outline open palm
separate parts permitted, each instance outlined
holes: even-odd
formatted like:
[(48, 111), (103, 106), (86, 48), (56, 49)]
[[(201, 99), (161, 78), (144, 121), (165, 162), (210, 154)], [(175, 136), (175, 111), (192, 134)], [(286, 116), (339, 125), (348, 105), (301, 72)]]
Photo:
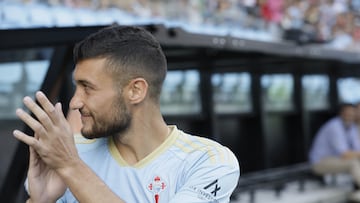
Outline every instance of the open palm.
[(34, 149), (30, 146), (30, 160), (28, 174), (29, 191), (32, 202), (36, 202), (40, 203), (45, 202), (55, 202), (58, 198), (62, 196), (66, 189), (66, 185), (64, 183), (58, 175), (55, 170), (51, 169), (46, 163), (44, 163)]

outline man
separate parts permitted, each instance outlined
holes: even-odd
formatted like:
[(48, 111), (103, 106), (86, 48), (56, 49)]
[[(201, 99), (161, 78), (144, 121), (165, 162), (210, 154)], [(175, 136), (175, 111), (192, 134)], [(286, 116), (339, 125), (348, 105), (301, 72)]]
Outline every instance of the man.
[[(351, 104), (341, 104), (339, 111), (339, 115), (326, 122), (319, 130), (314, 139), (312, 147), (310, 151), (309, 156), (314, 172), (320, 175), (342, 173), (349, 173), (353, 178), (357, 186), (360, 186), (360, 146), (358, 129), (355, 124), (355, 107)], [(355, 191), (350, 197), (353, 201), (360, 202), (360, 191)]]
[(81, 112), (82, 127), (81, 134), (86, 138), (76, 137), (76, 149), (72, 130), (64, 117), (60, 103), (52, 105), (43, 93), (37, 92), (35, 96), (39, 106), (29, 97), (24, 97), (24, 104), (38, 119), (33, 118), (22, 109), (17, 109), (17, 116), (35, 131), (34, 138), (18, 130), (13, 131), (15, 137), (30, 146), (30, 159), (27, 183), (30, 197), (28, 202), (38, 203), (47, 202), (106, 202), (153, 203), (229, 202), (230, 196), (237, 184), (239, 173), (239, 165), (235, 156), (228, 148), (208, 139), (190, 135), (178, 130), (176, 126), (167, 126), (160, 112), (159, 101), (161, 89), (167, 70), (165, 57), (159, 44), (151, 34), (141, 28), (112, 26), (91, 35), (75, 46), (74, 50), (76, 91), (70, 103), (71, 109)]

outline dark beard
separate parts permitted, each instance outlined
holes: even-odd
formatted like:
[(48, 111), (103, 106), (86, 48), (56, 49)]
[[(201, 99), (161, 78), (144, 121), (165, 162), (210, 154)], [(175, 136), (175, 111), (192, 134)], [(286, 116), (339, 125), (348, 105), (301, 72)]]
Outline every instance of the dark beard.
[(110, 114), (113, 114), (112, 118), (111, 118), (107, 120), (101, 119), (103, 120), (95, 120), (95, 117), (91, 114), (92, 118), (94, 119), (94, 123), (91, 129), (91, 131), (84, 131), (82, 128), (81, 131), (82, 135), (86, 138), (91, 139), (105, 137), (110, 136), (114, 136), (122, 134), (128, 130), (131, 124), (132, 117), (128, 109), (121, 99), (120, 101), (118, 100), (116, 105), (112, 105), (117, 107), (113, 108), (117, 110), (114, 110), (116, 111)]

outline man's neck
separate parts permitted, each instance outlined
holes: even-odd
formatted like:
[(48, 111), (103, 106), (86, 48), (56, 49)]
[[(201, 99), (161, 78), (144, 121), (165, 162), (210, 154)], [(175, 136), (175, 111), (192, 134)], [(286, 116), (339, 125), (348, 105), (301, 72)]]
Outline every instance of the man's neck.
[(114, 141), (117, 148), (122, 158), (130, 165), (134, 165), (143, 159), (158, 148), (166, 139), (170, 133), (170, 130), (164, 122), (160, 122), (149, 126), (144, 125), (140, 128), (132, 129), (131, 127), (128, 132), (125, 134), (115, 138)]

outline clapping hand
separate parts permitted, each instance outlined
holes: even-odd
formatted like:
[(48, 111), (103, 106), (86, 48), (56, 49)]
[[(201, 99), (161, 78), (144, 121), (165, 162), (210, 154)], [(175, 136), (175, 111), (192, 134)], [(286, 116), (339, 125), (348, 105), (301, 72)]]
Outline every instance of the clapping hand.
[(66, 186), (62, 180), (60, 171), (70, 167), (79, 160), (79, 157), (75, 145), (72, 131), (70, 126), (63, 114), (61, 104), (56, 102), (55, 107), (42, 92), (36, 92), (36, 99), (39, 104), (38, 104), (29, 97), (25, 97), (23, 101), (26, 107), (35, 115), (36, 119), (22, 109), (17, 109), (16, 113), (18, 117), (30, 127), (35, 132), (34, 137), (18, 130), (14, 130), (13, 135), (19, 140), (29, 145), (30, 151), (30, 159), (28, 175), (29, 191), (32, 202), (54, 202), (65, 192)]

